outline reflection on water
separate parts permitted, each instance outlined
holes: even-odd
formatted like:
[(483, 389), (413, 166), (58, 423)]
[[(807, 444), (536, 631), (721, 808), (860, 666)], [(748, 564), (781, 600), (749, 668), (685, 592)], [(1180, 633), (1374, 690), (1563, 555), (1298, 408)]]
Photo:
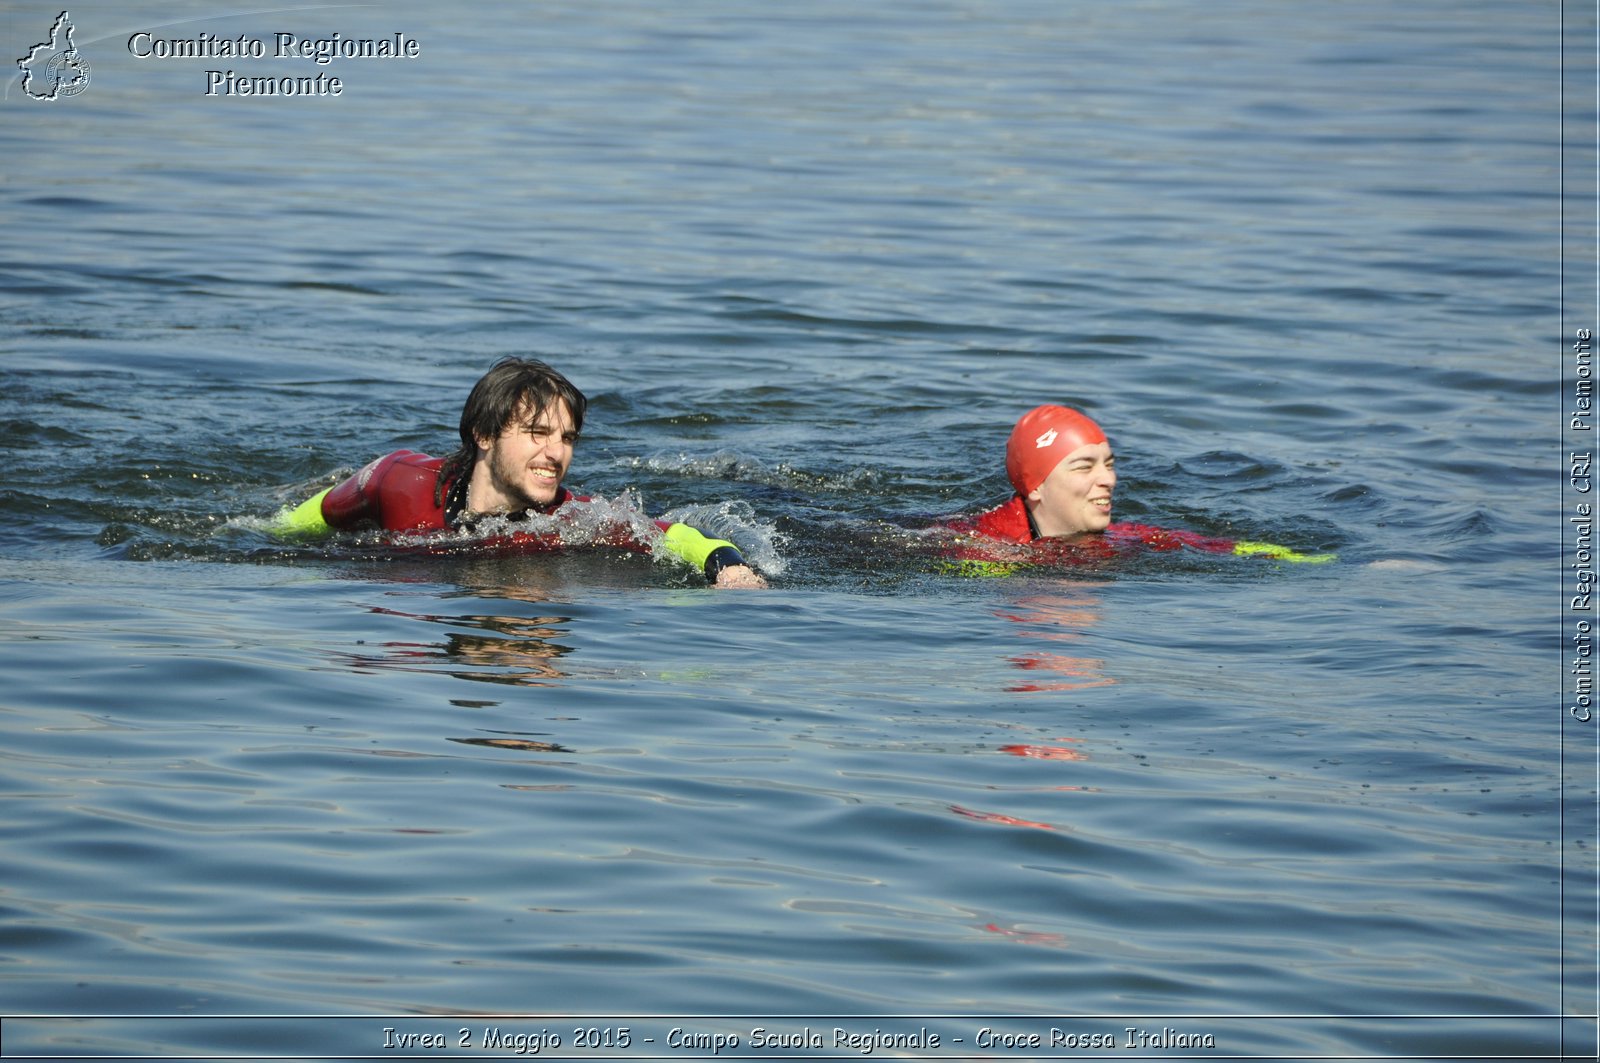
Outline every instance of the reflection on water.
[[(1101, 621), (1101, 600), (1096, 586), (1088, 584), (1069, 584), (1017, 599), (1009, 610), (996, 610), (996, 616), (1019, 625), (1018, 635), (1023, 638), (1045, 640), (1055, 643), (1070, 643), (1080, 639), (1085, 631)], [(1038, 693), (1056, 691), (1077, 691), (1116, 684), (1116, 680), (1104, 673), (1104, 659), (1061, 652), (1039, 650), (1007, 658), (1009, 663), (1031, 674), (1028, 678), (1006, 688), (1010, 693)]]
[(573, 649), (554, 640), (567, 637), (572, 617), (556, 615), (530, 617), (479, 613), (455, 615), (412, 613), (385, 607), (372, 607), (372, 613), (469, 630), (449, 632), (440, 642), (386, 641), (378, 653), (344, 652), (334, 656), (354, 671), (395, 669), (445, 674), (470, 681), (527, 686), (546, 686), (569, 675), (556, 664)]
[(546, 752), (569, 753), (573, 751), (556, 743), (523, 738), (474, 738), (450, 738), (449, 741), (467, 745), (532, 752)]
[[(1019, 638), (1060, 643), (1073, 643), (1102, 620), (1100, 591), (1095, 585), (1066, 583), (1026, 593), (994, 611), (994, 615), (1014, 626), (1009, 632)], [(1026, 681), (1006, 685), (1006, 693), (1075, 692), (1114, 684), (1116, 680), (1106, 674), (1103, 659), (1052, 651), (1029, 651), (1004, 657), (1007, 664), (1030, 674)], [(999, 753), (1023, 759), (1069, 763), (1090, 761), (1080, 736), (1054, 735), (1042, 740), (1008, 742), (994, 747)], [(1051, 831), (1065, 829), (1055, 823), (952, 804), (947, 807), (956, 815), (991, 824)], [(1070, 784), (1057, 784), (1035, 788), (1055, 792), (1088, 792), (1096, 788)], [(992, 926), (985, 929), (1037, 943), (1048, 943), (1019, 932)]]
[[(999, 751), (1010, 755), (1035, 759), (1075, 761), (1085, 761), (1089, 759), (1088, 755), (1082, 751), (1068, 746), (1035, 744), (1010, 744), (999, 747)], [(1081, 742), (1076, 738), (1063, 738), (1056, 741), (1073, 742)]]
[(482, 616), (460, 618), (462, 622), (481, 624), (498, 635), (451, 633), (440, 648), (439, 656), (468, 668), (452, 668), (449, 673), (458, 678), (487, 682), (517, 685), (546, 685), (567, 675), (553, 663), (571, 652), (570, 648), (549, 641), (564, 634), (561, 628), (550, 625), (560, 622), (560, 618), (522, 618)]
[(958, 815), (977, 820), (1001, 825), (1026, 827), (1044, 830), (1058, 830), (1054, 824), (1020, 818), (1002, 814), (971, 809), (960, 805), (949, 805), (950, 810)]
[(1003, 927), (993, 922), (984, 925), (983, 930), (996, 934), (1022, 944), (1052, 948), (1065, 948), (1070, 946), (1065, 935), (1053, 932), (1029, 931), (1014, 927)]

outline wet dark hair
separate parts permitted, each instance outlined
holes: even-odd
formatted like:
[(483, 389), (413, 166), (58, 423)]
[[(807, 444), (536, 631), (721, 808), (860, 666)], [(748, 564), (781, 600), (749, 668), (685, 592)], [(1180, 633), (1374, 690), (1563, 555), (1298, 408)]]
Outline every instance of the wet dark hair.
[(435, 504), (441, 502), (447, 489), (451, 497), (447, 510), (459, 510), (464, 503), (466, 487), (477, 456), (478, 438), (497, 438), (522, 411), (536, 415), (557, 399), (564, 402), (571, 414), (574, 432), (581, 431), (587, 404), (585, 395), (560, 373), (542, 361), (530, 358), (508, 357), (500, 360), (475, 384), (463, 407), (460, 420), (461, 446), (446, 458), (439, 471), (435, 489)]

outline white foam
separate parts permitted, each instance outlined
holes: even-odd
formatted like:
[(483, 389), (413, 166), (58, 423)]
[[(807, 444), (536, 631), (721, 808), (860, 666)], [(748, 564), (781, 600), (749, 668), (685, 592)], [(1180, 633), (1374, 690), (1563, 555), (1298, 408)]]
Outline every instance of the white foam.
[(519, 518), (491, 515), (473, 521), (470, 526), (416, 535), (394, 536), (394, 542), (404, 545), (459, 545), (464, 547), (513, 535), (529, 535), (551, 538), (557, 546), (574, 547), (614, 544), (626, 540), (649, 546), (655, 552), (661, 537), (660, 530), (645, 512), (638, 494), (630, 490), (611, 498), (597, 496), (581, 501), (571, 500), (552, 513), (531, 513)]

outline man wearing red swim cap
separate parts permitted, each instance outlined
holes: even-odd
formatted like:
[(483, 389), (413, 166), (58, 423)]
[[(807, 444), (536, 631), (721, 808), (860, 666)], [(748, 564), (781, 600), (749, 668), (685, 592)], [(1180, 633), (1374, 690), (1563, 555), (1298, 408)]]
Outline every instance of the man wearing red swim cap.
[(960, 519), (948, 525), (949, 529), (1010, 543), (1027, 544), (1042, 540), (1089, 540), (1102, 549), (1136, 545), (1159, 549), (1193, 548), (1216, 553), (1266, 554), (1283, 560), (1321, 562), (1335, 559), (1332, 554), (1306, 555), (1275, 544), (1239, 541), (1144, 525), (1112, 522), (1113, 492), (1117, 481), (1113, 451), (1103, 430), (1087, 415), (1062, 405), (1040, 405), (1022, 416), (1011, 433), (1006, 450), (1006, 472), (1016, 494), (1005, 503), (976, 517)]
[(1024, 415), (1012, 431), (1006, 450), (1006, 471), (1035, 532), (1031, 538), (1071, 536), (1089, 532), (1104, 532), (1111, 522), (1112, 496), (1116, 481), (1113, 452), (1102, 429), (1085, 414), (1059, 405), (1042, 405)]
[(1027, 543), (1046, 538), (1067, 538), (1106, 531), (1111, 527), (1112, 497), (1116, 482), (1113, 451), (1102, 429), (1084, 413), (1058, 405), (1042, 405), (1024, 414), (1011, 432), (1006, 451), (1006, 472), (1016, 494), (1004, 504), (977, 517), (952, 523), (951, 528), (1013, 543)]

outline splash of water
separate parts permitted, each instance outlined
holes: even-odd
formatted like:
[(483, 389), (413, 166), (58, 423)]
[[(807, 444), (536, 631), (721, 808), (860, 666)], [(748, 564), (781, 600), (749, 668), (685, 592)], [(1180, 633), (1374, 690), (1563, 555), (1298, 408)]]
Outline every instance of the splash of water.
[(663, 520), (686, 523), (710, 536), (734, 542), (743, 554), (756, 568), (770, 576), (782, 575), (788, 566), (781, 550), (787, 540), (774, 524), (760, 519), (749, 504), (740, 499), (720, 502), (677, 507), (663, 516)]
[(587, 499), (570, 501), (550, 513), (530, 513), (520, 516), (488, 515), (461, 527), (423, 533), (393, 535), (389, 539), (400, 546), (467, 551), (511, 539), (527, 545), (551, 549), (597, 546), (618, 546), (656, 552), (662, 533), (645, 511), (639, 495), (628, 489), (613, 498), (597, 495)]
[[(639, 492), (629, 488), (612, 497), (598, 495), (568, 502), (552, 513), (531, 513), (517, 517), (491, 514), (462, 527), (420, 533), (384, 533), (369, 531), (340, 534), (333, 542), (439, 554), (469, 554), (490, 548), (535, 551), (608, 547), (647, 553), (657, 562), (682, 564), (666, 547), (661, 526), (649, 514)], [(785, 538), (772, 523), (759, 519), (751, 506), (741, 500), (676, 508), (661, 517), (664, 522), (684, 522), (712, 537), (733, 541), (750, 561), (767, 575), (779, 575), (788, 567), (780, 550)], [(230, 518), (228, 525), (235, 529), (270, 534), (279, 517), (246, 516)], [(299, 497), (305, 491), (295, 491), (289, 497)]]

